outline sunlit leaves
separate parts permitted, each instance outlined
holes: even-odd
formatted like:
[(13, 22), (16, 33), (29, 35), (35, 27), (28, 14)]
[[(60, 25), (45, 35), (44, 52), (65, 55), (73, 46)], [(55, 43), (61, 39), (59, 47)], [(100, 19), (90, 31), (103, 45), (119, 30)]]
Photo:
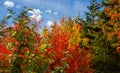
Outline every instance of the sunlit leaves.
[[(67, 21), (63, 18), (60, 25), (56, 25), (56, 24), (52, 27), (51, 31), (45, 30), (43, 34), (44, 38), (46, 38), (45, 42), (46, 41), (50, 41), (47, 43), (51, 43), (51, 47), (47, 47), (47, 53), (46, 51), (47, 56), (51, 59), (49, 59), (50, 63), (50, 69), (49, 71), (59, 72), (63, 72), (65, 71), (66, 73), (81, 72), (83, 71), (87, 73), (92, 72), (92, 69), (90, 67), (91, 63), (89, 62), (91, 62), (90, 58), (90, 51), (82, 50), (78, 47), (80, 42), (83, 40), (84, 41), (83, 44), (87, 43), (88, 41), (88, 39), (83, 39), (82, 40), (81, 35), (80, 31), (81, 33), (80, 25), (77, 24), (71, 19)], [(86, 55), (88, 55), (89, 53), (89, 56)], [(83, 58), (84, 57), (86, 58)]]

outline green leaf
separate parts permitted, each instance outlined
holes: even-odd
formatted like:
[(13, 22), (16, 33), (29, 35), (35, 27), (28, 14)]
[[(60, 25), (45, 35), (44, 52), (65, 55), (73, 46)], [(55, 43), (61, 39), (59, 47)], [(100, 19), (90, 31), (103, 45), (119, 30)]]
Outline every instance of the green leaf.
[(16, 31), (13, 31), (11, 32), (12, 34), (13, 37), (16, 33)]
[(8, 43), (7, 46), (7, 48), (11, 50), (13, 43)]
[(45, 47), (48, 45), (44, 44), (40, 46), (39, 49), (41, 51), (45, 51)]
[(66, 61), (63, 61), (62, 64), (64, 68), (68, 68), (69, 66)]
[(52, 59), (48, 58), (48, 59), (50, 63), (50, 64), (54, 62), (56, 62)]

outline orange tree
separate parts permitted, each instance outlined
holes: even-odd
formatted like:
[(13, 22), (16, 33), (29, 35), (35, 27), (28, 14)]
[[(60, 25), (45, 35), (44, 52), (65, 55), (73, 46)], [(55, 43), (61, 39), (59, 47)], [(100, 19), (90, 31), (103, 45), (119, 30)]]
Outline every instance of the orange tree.
[(79, 44), (82, 40), (84, 42), (82, 43), (87, 43), (88, 39), (82, 39), (81, 36), (80, 31), (81, 33), (81, 29), (80, 25), (76, 24), (71, 18), (69, 20), (65, 20), (64, 18), (60, 20), (62, 21), (61, 22), (59, 26), (57, 23), (54, 23), (54, 27), (53, 25), (51, 31), (48, 31), (48, 29), (44, 29), (43, 36), (42, 34), (43, 38), (47, 38), (45, 42), (46, 42), (50, 43), (51, 47), (47, 47), (48, 52), (47, 50), (46, 54), (51, 60), (50, 66), (49, 67), (48, 72), (52, 72), (59, 73), (57, 72), (68, 73), (74, 73), (72, 72), (77, 73), (77, 72), (86, 73), (91, 73), (93, 72), (91, 68), (91, 55), (90, 50), (87, 50), (83, 48), (79, 48)]

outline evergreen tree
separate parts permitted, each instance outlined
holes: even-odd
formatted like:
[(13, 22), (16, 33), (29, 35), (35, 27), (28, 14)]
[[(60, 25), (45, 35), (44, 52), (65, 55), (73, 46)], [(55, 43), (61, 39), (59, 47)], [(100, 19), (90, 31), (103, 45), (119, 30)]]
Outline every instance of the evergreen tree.
[(89, 7), (88, 5), (87, 7), (89, 11), (87, 12), (85, 12), (86, 17), (86, 21), (85, 19), (83, 23), (85, 25), (83, 25), (85, 29), (86, 30), (84, 30), (86, 35), (84, 36), (90, 38), (91, 39), (90, 43), (92, 43), (92, 40), (95, 39), (96, 35), (99, 31), (101, 31), (99, 24), (98, 26), (98, 21), (99, 19), (98, 14), (100, 10), (100, 3), (97, 2), (97, 0), (91, 0), (90, 3)]
[(98, 15), (100, 8), (100, 3), (97, 2), (97, 0), (91, 0), (90, 3), (89, 7), (88, 5), (87, 7), (89, 11), (84, 13), (86, 14), (86, 19), (84, 20), (80, 18), (80, 14), (76, 19), (77, 23), (79, 23), (82, 27), (83, 29), (82, 34), (83, 32), (82, 37), (85, 38), (89, 38), (90, 39), (88, 45), (84, 45), (84, 47), (92, 48), (91, 44), (92, 45), (93, 45), (93, 41), (97, 35), (99, 31), (100, 33), (101, 29), (97, 22), (98, 22)]
[(95, 22), (97, 22), (99, 10), (100, 10), (100, 4), (96, 1), (98, 0), (91, 0), (90, 3), (90, 4), (91, 5), (87, 6), (88, 12), (85, 12), (86, 18), (86, 23), (93, 25), (98, 24)]
[[(91, 50), (92, 48), (93, 56), (93, 61), (92, 59), (93, 65), (94, 70), (95, 68), (95, 73), (119, 73), (120, 71), (120, 64), (119, 66), (120, 58), (120, 54), (116, 52), (116, 48), (119, 47), (120, 47), (118, 40), (118, 33), (120, 30), (120, 9), (119, 11), (120, 7), (120, 1), (118, 0), (104, 0), (100, 2), (102, 3), (98, 5), (98, 3), (96, 6), (95, 0), (92, 0), (90, 6), (88, 6), (89, 10), (89, 12), (86, 12), (86, 20), (80, 23), (81, 24), (83, 29), (82, 32), (82, 36), (83, 38), (87, 38), (89, 39), (89, 43), (86, 45), (82, 44), (82, 46), (89, 47)], [(103, 6), (103, 9), (99, 11), (100, 7), (101, 9)], [(93, 23), (96, 21), (96, 24)], [(94, 18), (98, 18), (97, 20)], [(75, 19), (78, 21), (80, 20)], [(94, 8), (95, 6), (95, 10)], [(118, 49), (119, 51), (119, 48)]]
[(119, 17), (120, 13), (120, 9), (119, 11), (120, 5), (119, 0), (103, 0), (105, 1), (101, 2), (104, 8), (99, 14), (100, 19), (99, 22), (98, 22), (101, 28), (101, 30), (102, 30), (100, 35), (97, 35), (97, 36), (94, 41), (95, 44), (93, 45), (94, 47), (93, 46), (94, 52), (93, 50), (94, 54), (93, 63), (93, 68), (94, 68), (96, 73), (119, 73), (120, 71), (120, 67), (119, 63), (120, 59), (120, 55), (116, 52), (116, 47), (119, 46), (120, 46), (118, 42), (117, 35), (118, 32), (120, 28), (120, 24), (119, 26), (120, 22), (119, 23), (120, 15)]

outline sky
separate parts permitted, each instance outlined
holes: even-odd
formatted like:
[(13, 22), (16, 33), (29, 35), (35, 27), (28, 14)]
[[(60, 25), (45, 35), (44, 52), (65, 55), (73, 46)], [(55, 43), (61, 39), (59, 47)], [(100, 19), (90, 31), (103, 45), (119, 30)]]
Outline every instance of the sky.
[(62, 17), (69, 18), (71, 15), (74, 18), (80, 14), (82, 18), (85, 18), (85, 16), (84, 12), (87, 11), (87, 7), (89, 4), (90, 0), (0, 0), (0, 20), (5, 16), (9, 15), (8, 11), (6, 10), (9, 8), (13, 9), (15, 12), (19, 14), (20, 12), (23, 8), (25, 5), (27, 8), (31, 8), (34, 10), (32, 11), (28, 11), (28, 13), (32, 19), (33, 16), (34, 18), (35, 16), (38, 21), (40, 20), (43, 20), (44, 25), (49, 26), (53, 24), (53, 20), (54, 21), (60, 22), (60, 20)]

